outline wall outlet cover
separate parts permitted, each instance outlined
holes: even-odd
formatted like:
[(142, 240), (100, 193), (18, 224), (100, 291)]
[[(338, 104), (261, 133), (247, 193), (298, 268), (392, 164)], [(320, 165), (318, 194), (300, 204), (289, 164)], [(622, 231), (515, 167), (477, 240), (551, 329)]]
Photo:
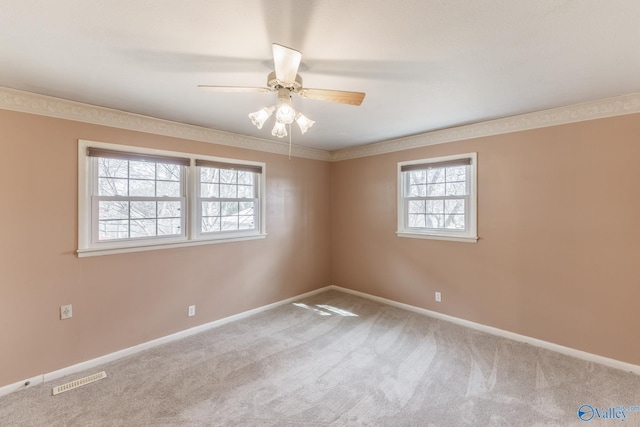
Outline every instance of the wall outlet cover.
[(72, 317), (72, 305), (70, 304), (68, 305), (64, 305), (60, 307), (60, 319), (63, 320), (67, 319)]

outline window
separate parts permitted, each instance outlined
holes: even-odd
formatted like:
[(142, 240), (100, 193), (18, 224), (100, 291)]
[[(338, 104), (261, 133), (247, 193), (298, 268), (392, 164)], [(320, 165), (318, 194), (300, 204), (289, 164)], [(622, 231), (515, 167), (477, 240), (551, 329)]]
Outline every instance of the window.
[(184, 158), (175, 158), (143, 155), (89, 147), (87, 151), (95, 177), (92, 181), (92, 229), (97, 231), (92, 236), (92, 243), (120, 240), (147, 239), (168, 236), (184, 236), (186, 204), (185, 189), (185, 170), (191, 160)]
[(233, 232), (247, 230), (255, 230), (258, 224), (258, 181), (261, 168), (247, 165), (234, 165), (197, 159), (196, 164), (198, 171), (198, 192), (199, 232), (202, 236), (214, 233)]
[(260, 238), (264, 238), (264, 164), (183, 153), (178, 153), (80, 140), (79, 145), (79, 230), (78, 256), (86, 256)]
[(477, 242), (476, 223), (476, 153), (465, 154), (398, 163), (398, 236)]

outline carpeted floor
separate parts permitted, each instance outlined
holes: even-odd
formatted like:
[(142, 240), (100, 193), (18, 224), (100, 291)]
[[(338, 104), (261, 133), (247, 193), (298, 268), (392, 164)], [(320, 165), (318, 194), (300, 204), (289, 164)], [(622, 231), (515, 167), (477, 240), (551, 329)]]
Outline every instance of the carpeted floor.
[[(589, 426), (640, 426), (640, 393), (640, 376), (578, 360), (518, 342), (511, 341), (337, 291), (328, 291), (111, 363), (74, 376), (37, 386), (0, 398), (0, 426), (416, 426), (578, 426), (587, 424), (577, 416), (580, 406)], [(52, 387), (105, 369), (109, 378), (52, 397)], [(625, 420), (601, 418), (606, 413), (615, 415), (618, 406), (625, 406)]]

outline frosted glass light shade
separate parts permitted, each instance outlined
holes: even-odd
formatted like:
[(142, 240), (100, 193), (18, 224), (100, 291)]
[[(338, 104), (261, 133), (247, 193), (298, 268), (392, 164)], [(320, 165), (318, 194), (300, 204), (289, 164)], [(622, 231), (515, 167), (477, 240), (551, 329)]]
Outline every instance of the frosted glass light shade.
[(273, 129), (272, 130), (272, 135), (278, 137), (278, 138), (282, 138), (288, 135), (285, 124), (279, 121), (276, 121), (276, 122)]
[(303, 134), (311, 127), (312, 127), (315, 122), (307, 117), (300, 113), (298, 113), (295, 120), (300, 128), (302, 134)]
[(289, 103), (282, 102), (278, 106), (276, 112), (276, 119), (277, 121), (285, 124), (289, 124), (293, 122), (296, 116), (296, 112)]
[(250, 119), (251, 119), (253, 124), (259, 129), (261, 129), (265, 122), (272, 114), (275, 108), (274, 106), (267, 106), (256, 112), (248, 114)]

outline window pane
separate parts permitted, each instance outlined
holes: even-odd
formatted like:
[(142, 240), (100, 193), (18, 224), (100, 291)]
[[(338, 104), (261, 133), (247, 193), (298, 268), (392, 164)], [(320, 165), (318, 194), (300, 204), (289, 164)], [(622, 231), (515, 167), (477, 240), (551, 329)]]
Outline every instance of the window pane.
[(443, 183), (445, 180), (445, 169), (443, 168), (435, 168), (433, 169), (427, 169), (427, 183)]
[(156, 201), (131, 201), (131, 218), (156, 218)]
[(130, 161), (129, 168), (129, 178), (145, 179), (149, 179), (153, 180), (156, 176), (156, 165), (155, 163), (135, 161)]
[(222, 224), (222, 231), (238, 230), (239, 225), (238, 224), (238, 216), (224, 216), (221, 218)]
[(421, 201), (411, 200), (409, 201), (409, 205), (408, 207), (409, 213), (425, 213), (425, 201)]
[(445, 213), (450, 214), (459, 214), (464, 215), (465, 211), (465, 203), (464, 199), (451, 199), (445, 201)]
[(464, 219), (464, 215), (460, 215), (454, 214), (456, 215), (447, 215), (446, 218), (446, 228), (449, 229), (459, 229), (461, 230), (465, 228)]
[(177, 235), (181, 234), (181, 222), (180, 218), (165, 218), (163, 219), (158, 219), (158, 235)]
[(201, 182), (205, 182), (210, 183), (219, 182), (219, 169), (214, 168), (200, 167), (200, 178)]
[(253, 229), (254, 227), (254, 216), (252, 215), (250, 216), (240, 216), (239, 219), (239, 229), (242, 230)]
[(155, 181), (139, 180), (129, 180), (129, 196), (138, 197), (155, 197)]
[(224, 184), (220, 184), (220, 197), (223, 198), (237, 198), (237, 186), (235, 185)]
[(157, 174), (156, 178), (159, 180), (176, 181), (180, 181), (181, 177), (181, 166), (177, 165), (165, 164), (157, 164)]
[(223, 216), (236, 215), (238, 214), (239, 205), (238, 202), (221, 202), (221, 213)]
[(239, 185), (238, 188), (238, 193), (237, 197), (240, 198), (253, 198), (254, 196), (254, 188), (253, 186), (245, 185)]
[(128, 179), (104, 178), (98, 178), (98, 195), (103, 196), (128, 196)]
[(414, 228), (424, 228), (425, 226), (425, 215), (423, 214), (409, 214), (409, 227)]
[(444, 228), (444, 215), (428, 214), (426, 216), (426, 228), (439, 229)]
[(465, 181), (466, 179), (466, 171), (467, 167), (465, 166), (446, 168), (446, 182)]
[(447, 183), (446, 186), (446, 195), (450, 196), (455, 195), (465, 195), (467, 194), (466, 187), (466, 183), (462, 182), (460, 183)]
[(128, 178), (128, 160), (121, 160), (105, 158), (97, 158), (98, 164), (98, 177)]
[(99, 201), (99, 209), (98, 218), (99, 220), (108, 219), (128, 219), (129, 215), (129, 202), (125, 201)]
[(181, 202), (177, 201), (168, 201), (170, 202), (162, 201), (158, 201), (157, 204), (157, 214), (158, 218), (163, 218), (174, 217), (181, 218)]
[(135, 220), (131, 220), (130, 231), (130, 238), (156, 236), (156, 219), (137, 219)]
[(422, 184), (417, 185), (411, 184), (409, 188), (409, 197), (424, 197), (427, 195), (426, 192), (426, 185), (422, 185)]
[(426, 184), (427, 175), (426, 170), (416, 170), (412, 171), (409, 171), (409, 181), (410, 185), (422, 184)]
[(181, 197), (181, 182), (165, 181), (157, 181), (157, 197)]
[(202, 220), (202, 231), (203, 233), (212, 232), (216, 232), (220, 231), (220, 217), (203, 217)]
[(220, 177), (220, 182), (223, 183), (237, 183), (237, 172), (232, 170), (224, 170), (224, 169), (219, 171)]
[(428, 185), (427, 186), (427, 196), (432, 197), (436, 197), (445, 196), (445, 184), (430, 184)]
[(426, 203), (426, 213), (433, 213), (440, 214), (444, 212), (445, 201), (443, 200), (427, 200)]
[(240, 204), (239, 211), (240, 215), (253, 215), (254, 211), (254, 202), (252, 201), (250, 202), (240, 202)]
[(101, 240), (121, 239), (129, 237), (129, 220), (108, 220), (104, 221), (100, 220), (98, 224), (98, 239)]
[(202, 202), (202, 217), (220, 216), (220, 202)]
[(238, 184), (247, 185), (253, 185), (254, 183), (254, 173), (245, 171), (238, 171), (238, 175), (237, 180)]
[(203, 184), (205, 183), (201, 184), (201, 197), (208, 198), (218, 198), (219, 196), (219, 184)]

